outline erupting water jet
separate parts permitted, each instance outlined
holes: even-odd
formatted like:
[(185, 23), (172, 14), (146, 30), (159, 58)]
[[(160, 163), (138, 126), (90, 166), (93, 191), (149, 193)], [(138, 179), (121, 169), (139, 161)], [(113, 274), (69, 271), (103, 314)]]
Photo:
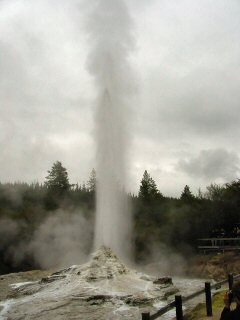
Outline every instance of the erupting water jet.
[(127, 203), (126, 191), (124, 191), (127, 176), (126, 167), (126, 158), (128, 142), (127, 127), (127, 122), (129, 115), (128, 104), (129, 106), (129, 95), (132, 87), (130, 74), (129, 55), (134, 47), (134, 43), (131, 31), (131, 21), (127, 7), (122, 0), (98, 0), (95, 5), (88, 23), (89, 39), (92, 46), (91, 54), (89, 56), (89, 69), (94, 76), (98, 92), (97, 104), (96, 121), (97, 163), (97, 206), (95, 236), (95, 248), (104, 245), (112, 248), (118, 255), (126, 257), (130, 248), (131, 228), (131, 218)]

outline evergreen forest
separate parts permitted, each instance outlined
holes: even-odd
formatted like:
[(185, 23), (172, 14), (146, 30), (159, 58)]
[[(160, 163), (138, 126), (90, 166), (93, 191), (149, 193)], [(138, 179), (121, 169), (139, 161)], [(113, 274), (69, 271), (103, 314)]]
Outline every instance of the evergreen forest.
[[(240, 221), (240, 179), (222, 185), (212, 184), (206, 187), (206, 192), (199, 191), (198, 194), (193, 194), (189, 186), (185, 186), (179, 198), (170, 198), (161, 193), (154, 180), (147, 171), (144, 171), (137, 195), (128, 194), (133, 214), (133, 238), (134, 258), (136, 262), (140, 262), (150, 255), (152, 247), (156, 248), (163, 244), (182, 254), (195, 253), (197, 246), (197, 239), (209, 237), (219, 229), (227, 236), (232, 236), (232, 231)], [(93, 168), (87, 184), (70, 184), (67, 169), (57, 160), (48, 172), (44, 184), (36, 183), (29, 184), (21, 182), (0, 184), (0, 274), (36, 269), (41, 267), (35, 258), (31, 250), (23, 250), (33, 239), (36, 231), (49, 216), (57, 216), (61, 209), (69, 215), (75, 214), (82, 215), (89, 225), (89, 244), (86, 250), (90, 251), (92, 246), (97, 174)]]

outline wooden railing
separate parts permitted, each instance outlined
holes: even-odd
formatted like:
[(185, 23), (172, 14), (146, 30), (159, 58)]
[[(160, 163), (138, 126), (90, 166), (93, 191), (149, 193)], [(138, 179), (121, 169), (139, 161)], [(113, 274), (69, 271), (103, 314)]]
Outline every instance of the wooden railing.
[(176, 319), (179, 320), (183, 320), (183, 311), (182, 307), (183, 303), (188, 301), (204, 293), (205, 293), (206, 311), (206, 315), (208, 316), (212, 316), (212, 300), (211, 289), (217, 289), (222, 288), (220, 287), (228, 282), (229, 290), (231, 290), (233, 285), (234, 280), (240, 278), (240, 274), (233, 276), (233, 274), (229, 274), (227, 279), (219, 282), (213, 285), (212, 286), (210, 282), (205, 282), (205, 286), (204, 288), (185, 297), (180, 296), (182, 295), (177, 295), (175, 296), (175, 300), (170, 303), (164, 307), (162, 308), (154, 314), (150, 315), (150, 313), (148, 312), (142, 313), (142, 320), (151, 320), (156, 319), (160, 317), (172, 309), (175, 308), (176, 312)]
[(210, 238), (198, 239), (198, 250), (204, 253), (206, 253), (212, 251), (217, 251), (222, 252), (232, 250), (230, 251), (236, 250), (240, 251), (240, 239), (239, 237), (231, 238), (224, 238), (218, 237), (220, 238)]

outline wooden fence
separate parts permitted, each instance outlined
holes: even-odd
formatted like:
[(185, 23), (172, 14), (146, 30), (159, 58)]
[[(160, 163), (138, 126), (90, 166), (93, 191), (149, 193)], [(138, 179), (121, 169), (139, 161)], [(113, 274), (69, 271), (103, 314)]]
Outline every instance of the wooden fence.
[(233, 276), (233, 274), (229, 274), (227, 279), (219, 282), (213, 285), (212, 286), (210, 282), (205, 282), (205, 286), (204, 289), (202, 289), (185, 297), (180, 296), (182, 295), (177, 295), (175, 296), (175, 300), (170, 303), (164, 307), (162, 308), (154, 314), (150, 315), (150, 313), (142, 313), (142, 320), (151, 320), (156, 319), (160, 317), (172, 309), (175, 308), (176, 312), (176, 319), (179, 320), (183, 320), (183, 309), (182, 307), (183, 303), (188, 301), (204, 293), (205, 293), (206, 309), (206, 315), (208, 316), (212, 316), (212, 300), (211, 289), (217, 289), (222, 288), (220, 287), (228, 282), (229, 290), (231, 290), (233, 285), (234, 279), (240, 278), (240, 274)]
[(218, 252), (233, 251), (240, 251), (240, 238), (223, 238), (219, 237), (221, 238), (210, 238), (198, 239), (198, 249), (199, 251), (204, 253), (205, 254), (209, 252), (218, 251)]

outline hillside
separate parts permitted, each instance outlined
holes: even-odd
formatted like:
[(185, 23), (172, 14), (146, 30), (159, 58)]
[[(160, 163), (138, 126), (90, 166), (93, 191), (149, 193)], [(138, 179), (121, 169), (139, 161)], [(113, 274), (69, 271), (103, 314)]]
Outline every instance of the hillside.
[(186, 270), (187, 275), (195, 277), (211, 278), (217, 281), (220, 280), (226, 279), (229, 273), (233, 273), (237, 274), (240, 273), (240, 253), (236, 252), (229, 252), (222, 254), (223, 253), (215, 254), (217, 253), (205, 255), (197, 255), (191, 259), (188, 264), (188, 270)]

